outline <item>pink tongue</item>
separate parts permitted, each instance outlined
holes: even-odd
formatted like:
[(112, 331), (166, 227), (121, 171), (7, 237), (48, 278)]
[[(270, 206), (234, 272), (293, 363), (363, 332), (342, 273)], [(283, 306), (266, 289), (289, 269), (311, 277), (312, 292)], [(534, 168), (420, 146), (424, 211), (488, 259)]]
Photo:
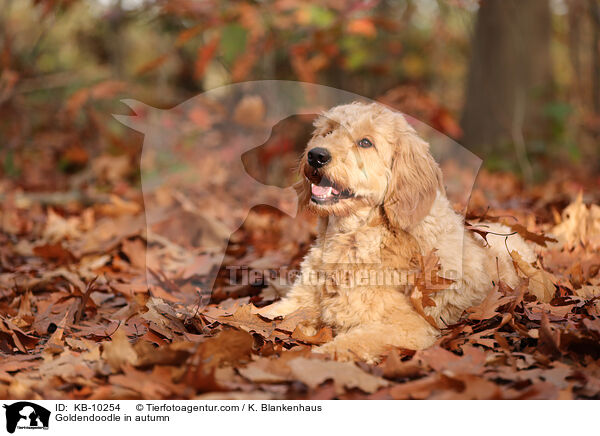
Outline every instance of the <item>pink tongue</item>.
[(313, 184), (311, 188), (313, 196), (314, 195), (320, 196), (329, 195), (331, 188), (332, 187), (327, 187), (317, 186)]

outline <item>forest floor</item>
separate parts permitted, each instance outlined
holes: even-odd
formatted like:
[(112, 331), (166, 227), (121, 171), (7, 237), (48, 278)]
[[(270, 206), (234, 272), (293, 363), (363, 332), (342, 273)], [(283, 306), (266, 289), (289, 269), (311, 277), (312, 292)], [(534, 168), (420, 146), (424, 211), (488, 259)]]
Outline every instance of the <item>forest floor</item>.
[[(176, 263), (176, 248), (163, 240), (147, 238), (141, 193), (125, 182), (112, 184), (117, 187), (100, 202), (78, 195), (24, 193), (4, 180), (0, 185), (0, 399), (166, 399), (170, 398), (339, 399), (539, 399), (600, 398), (600, 213), (599, 178), (584, 184), (560, 173), (542, 185), (525, 187), (511, 174), (481, 172), (472, 195), (467, 221), (473, 225), (481, 216), (506, 222), (537, 247), (538, 261), (535, 265), (517, 264), (523, 282), (514, 290), (500, 282), (480, 306), (470, 309), (459, 324), (449, 326), (435, 346), (423, 351), (391, 349), (378, 364), (340, 362), (310, 351), (333, 336), (328, 328), (309, 338), (296, 328), (304, 315), (300, 311), (282, 320), (270, 321), (252, 313), (250, 305), (262, 306), (277, 298), (282, 289), (264, 279), (244, 284), (228, 284), (229, 265), (247, 265), (257, 268), (296, 267), (315, 236), (314, 218), (302, 214), (295, 220), (270, 207), (254, 208), (230, 241), (222, 265), (212, 265), (210, 258), (194, 255), (193, 260), (220, 269), (210, 301), (203, 301), (185, 263), (174, 264), (169, 277), (156, 272), (152, 286), (146, 285), (145, 267), (170, 257)], [(190, 225), (195, 219), (193, 210), (171, 224), (175, 229)], [(108, 157), (103, 170), (118, 171), (119, 162)], [(553, 233), (560, 242), (547, 239)]]

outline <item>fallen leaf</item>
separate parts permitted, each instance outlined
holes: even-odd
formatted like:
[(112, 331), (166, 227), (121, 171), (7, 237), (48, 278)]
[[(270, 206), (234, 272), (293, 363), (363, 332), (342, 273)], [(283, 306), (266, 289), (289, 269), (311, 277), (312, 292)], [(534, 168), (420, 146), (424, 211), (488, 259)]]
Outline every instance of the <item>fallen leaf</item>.
[(526, 240), (533, 242), (540, 246), (547, 247), (547, 242), (558, 242), (557, 239), (541, 234), (534, 233), (530, 231), (524, 226), (518, 223), (508, 223), (504, 222), (505, 226), (506, 225)]
[(547, 303), (554, 298), (556, 288), (554, 284), (557, 280), (553, 275), (543, 270), (534, 267), (522, 259), (522, 258), (517, 251), (514, 250), (510, 253), (518, 272), (522, 273), (521, 276), (529, 279), (529, 284), (528, 288), (529, 292), (535, 296), (539, 301)]
[(332, 380), (338, 394), (343, 393), (345, 389), (357, 388), (368, 393), (372, 393), (381, 388), (388, 386), (389, 382), (379, 377), (367, 373), (357, 367), (354, 363), (333, 361), (319, 360), (304, 358), (298, 358), (287, 362), (293, 376), (304, 383), (311, 388), (315, 389), (327, 380)]
[(600, 236), (600, 206), (593, 204), (588, 208), (583, 202), (583, 196), (581, 190), (575, 201), (567, 206), (561, 214), (561, 222), (552, 228), (552, 233), (557, 236), (561, 244), (565, 244), (569, 247), (572, 247), (579, 243), (586, 243), (591, 240), (597, 240)]
[(196, 355), (202, 363), (203, 367), (208, 370), (227, 364), (230, 365), (241, 361), (248, 360), (252, 352), (254, 341), (251, 335), (243, 331), (231, 329), (225, 329), (216, 336), (208, 339), (199, 345)]
[(119, 327), (111, 337), (111, 340), (103, 344), (102, 358), (106, 360), (114, 372), (120, 371), (125, 365), (135, 365), (138, 361), (138, 357), (123, 328)]
[(315, 335), (311, 336), (305, 335), (300, 326), (296, 328), (292, 333), (291, 337), (301, 342), (313, 345), (320, 345), (329, 342), (333, 339), (333, 333), (331, 327), (324, 327), (319, 330)]
[(55, 262), (59, 264), (66, 264), (70, 263), (76, 259), (73, 254), (64, 248), (60, 242), (55, 244), (47, 244), (39, 246), (34, 247), (33, 250), (34, 254), (48, 260)]
[(219, 317), (217, 318), (220, 322), (250, 332), (255, 332), (260, 334), (266, 338), (270, 337), (275, 329), (275, 324), (265, 321), (257, 315), (252, 313), (253, 305), (248, 304), (238, 308), (232, 316), (228, 317)]
[(496, 286), (491, 290), (483, 301), (478, 306), (474, 306), (465, 310), (469, 313), (468, 318), (472, 320), (483, 321), (494, 317), (500, 313), (496, 310), (500, 307), (514, 300), (515, 296), (504, 296), (499, 292), (499, 288)]
[(238, 369), (238, 371), (242, 376), (255, 383), (279, 383), (286, 382), (289, 378), (269, 372), (258, 365), (253, 363), (243, 368)]
[(313, 309), (305, 308), (301, 308), (284, 317), (282, 321), (277, 322), (276, 329), (288, 332), (293, 332), (298, 329), (298, 326), (305, 322), (314, 320), (318, 318), (318, 313)]

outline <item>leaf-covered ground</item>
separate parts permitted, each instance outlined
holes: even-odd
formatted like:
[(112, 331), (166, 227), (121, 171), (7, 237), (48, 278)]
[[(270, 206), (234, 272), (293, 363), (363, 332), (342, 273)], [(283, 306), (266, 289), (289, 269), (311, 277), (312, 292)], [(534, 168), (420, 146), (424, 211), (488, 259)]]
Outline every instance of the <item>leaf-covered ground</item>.
[[(392, 348), (379, 365), (339, 362), (310, 352), (312, 347), (332, 339), (328, 328), (309, 338), (295, 327), (307, 314), (300, 311), (285, 319), (271, 322), (252, 313), (250, 304), (263, 307), (285, 290), (260, 275), (244, 285), (229, 283), (230, 266), (245, 265), (258, 270), (296, 267), (314, 237), (314, 218), (303, 215), (293, 219), (271, 208), (254, 208), (229, 243), (224, 263), (215, 266), (211, 257), (181, 252), (187, 248), (147, 234), (140, 192), (121, 179), (131, 162), (107, 155), (97, 159), (89, 175), (92, 184), (110, 184), (109, 194), (90, 189), (77, 194), (24, 193), (5, 181), (0, 184), (0, 398), (90, 399), (187, 398), (430, 399), (539, 399), (600, 398), (600, 221), (598, 179), (580, 183), (559, 175), (542, 185), (524, 189), (512, 175), (481, 173), (471, 199), (468, 223), (477, 231), (479, 217), (504, 221), (537, 246), (538, 263), (530, 266), (515, 258), (523, 282), (514, 290), (500, 283), (480, 306), (470, 309), (458, 325), (449, 326), (435, 347), (419, 352)], [(221, 268), (210, 301), (202, 301), (197, 272)], [(208, 216), (192, 208), (169, 223), (175, 230)], [(145, 270), (158, 271), (155, 265), (167, 266), (168, 275), (156, 272), (151, 286), (146, 285)], [(552, 233), (560, 240), (556, 244), (540, 236)]]

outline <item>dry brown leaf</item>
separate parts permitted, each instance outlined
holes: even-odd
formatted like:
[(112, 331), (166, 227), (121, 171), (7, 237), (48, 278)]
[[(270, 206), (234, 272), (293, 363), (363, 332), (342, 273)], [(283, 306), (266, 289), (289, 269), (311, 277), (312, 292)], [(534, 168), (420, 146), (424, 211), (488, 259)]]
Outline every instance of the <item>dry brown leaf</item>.
[(125, 365), (136, 365), (138, 361), (138, 357), (125, 332), (124, 327), (119, 327), (115, 333), (111, 337), (111, 341), (103, 343), (103, 347), (102, 358), (106, 360), (114, 372), (120, 371)]
[(47, 342), (44, 347), (44, 351), (52, 354), (56, 354), (64, 349), (64, 339), (63, 337), (68, 318), (69, 320), (72, 316), (69, 309), (65, 314), (63, 318), (58, 324), (56, 329)]
[(0, 350), (13, 354), (13, 349), (8, 347), (7, 345), (11, 344), (23, 353), (28, 353), (27, 348), (33, 348), (39, 341), (39, 339), (28, 335), (19, 328), (11, 323), (12, 322), (0, 316)]
[(254, 362), (243, 368), (239, 368), (238, 371), (242, 376), (251, 381), (255, 383), (280, 383), (288, 381), (288, 377), (282, 376), (269, 371), (260, 364), (258, 362)]
[(574, 290), (575, 295), (587, 299), (591, 299), (595, 297), (600, 297), (600, 286), (585, 285), (580, 288)]
[(416, 358), (421, 359), (436, 371), (441, 372), (447, 375), (466, 374), (480, 374), (484, 371), (484, 367), (486, 360), (486, 354), (482, 349), (467, 345), (462, 348), (463, 355), (459, 356), (449, 351), (438, 346), (435, 346), (417, 353)]
[(304, 334), (301, 327), (298, 326), (293, 332), (291, 336), (292, 338), (305, 343), (313, 345), (320, 345), (329, 342), (333, 339), (333, 333), (331, 327), (324, 327), (319, 330), (316, 334), (312, 336), (308, 336)]
[(108, 195), (108, 202), (100, 204), (96, 207), (97, 212), (103, 215), (107, 216), (111, 216), (118, 217), (122, 215), (133, 215), (138, 214), (141, 210), (141, 205), (136, 201), (132, 201), (124, 199), (115, 195)]
[(593, 204), (588, 208), (583, 202), (583, 197), (581, 191), (575, 201), (566, 207), (561, 215), (561, 222), (552, 228), (552, 233), (558, 237), (560, 243), (565, 244), (570, 247), (572, 247), (579, 243), (586, 243), (590, 241), (596, 242), (600, 242), (600, 206)]
[(553, 328), (549, 321), (547, 313), (543, 313), (541, 321), (541, 327), (539, 331), (539, 345), (540, 349), (549, 353), (554, 356), (560, 355), (560, 331)]
[(436, 390), (442, 391), (454, 388), (454, 386), (450, 379), (434, 372), (427, 376), (420, 379), (392, 386), (389, 391), (390, 396), (394, 399), (426, 399)]
[(284, 319), (276, 324), (276, 328), (281, 331), (290, 332), (297, 330), (298, 326), (307, 321), (313, 320), (318, 318), (318, 314), (315, 310), (307, 308), (301, 308), (284, 317)]
[(222, 323), (250, 332), (255, 332), (260, 334), (266, 338), (270, 337), (275, 329), (275, 323), (265, 321), (257, 315), (252, 313), (253, 305), (248, 304), (238, 308), (232, 316), (228, 317), (218, 317), (217, 319)]
[(69, 245), (69, 248), (75, 256), (79, 258), (85, 254), (99, 253), (104, 254), (119, 245), (121, 241), (129, 237), (138, 235), (145, 227), (145, 217), (142, 213), (135, 216), (127, 215), (116, 218), (104, 218), (97, 221), (95, 227), (90, 231), (85, 233), (81, 238)]
[(394, 349), (389, 352), (383, 363), (378, 366), (383, 372), (384, 377), (389, 378), (396, 378), (415, 377), (423, 372), (424, 370), (416, 359), (412, 359), (406, 362), (402, 361), (399, 351)]
[(425, 302), (429, 301), (435, 304), (430, 298), (426, 296), (420, 291), (418, 287), (415, 286), (413, 290), (410, 295), (410, 299), (413, 306), (418, 313), (430, 324), (434, 327), (438, 328), (436, 321), (429, 315), (425, 314), (424, 307)]
[[(446, 278), (440, 275), (441, 269), (440, 260), (436, 253), (436, 250), (432, 250), (425, 256), (419, 256), (420, 270), (417, 275), (415, 283), (421, 288), (423, 293), (428, 295), (448, 288), (454, 281), (454, 280)], [(428, 301), (424, 306), (433, 306), (436, 304), (432, 301)]]
[(482, 377), (470, 374), (462, 374), (452, 378), (452, 382), (455, 389), (448, 389), (440, 390), (428, 399), (441, 400), (447, 399), (464, 400), (495, 400), (503, 398), (501, 387), (495, 383)]
[(243, 331), (231, 329), (225, 329), (216, 336), (208, 339), (199, 345), (196, 355), (199, 359), (205, 369), (209, 370), (225, 364), (233, 364), (242, 361), (248, 360), (252, 352), (254, 341), (251, 335)]
[(81, 221), (80, 217), (72, 217), (64, 218), (58, 214), (51, 208), (49, 207), (47, 219), (43, 234), (43, 237), (48, 243), (52, 244), (64, 239), (73, 239), (81, 236), (81, 232), (79, 228)]
[(529, 284), (528, 288), (529, 292), (535, 296), (539, 301), (547, 303), (551, 301), (554, 297), (556, 288), (554, 284), (557, 280), (556, 277), (546, 271), (536, 268), (525, 261), (522, 258), (517, 251), (513, 250), (510, 254), (517, 269), (521, 276), (529, 279)]
[(142, 318), (152, 323), (151, 326), (153, 329), (167, 338), (172, 339), (175, 337), (175, 333), (182, 333), (186, 330), (182, 321), (183, 317), (178, 316), (177, 313), (170, 305), (160, 298), (152, 297), (146, 303), (147, 311), (141, 315)]
[(415, 285), (410, 295), (410, 299), (416, 311), (429, 323), (434, 327), (439, 328), (438, 324), (435, 319), (426, 313), (425, 309), (428, 307), (435, 307), (437, 303), (431, 298), (432, 294), (447, 289), (454, 281), (450, 279), (440, 276), (441, 265), (439, 259), (434, 250), (432, 250), (425, 256), (419, 256), (420, 269), (415, 279)]
[(126, 387), (139, 393), (144, 398), (151, 399), (168, 397), (174, 394), (181, 395), (185, 392), (187, 386), (174, 384), (171, 379), (171, 373), (169, 369), (164, 367), (156, 366), (151, 374), (144, 371), (140, 371), (130, 366), (124, 366), (123, 370), (124, 374), (114, 375), (110, 376), (109, 380), (111, 384)]
[(195, 351), (195, 344), (191, 342), (175, 342), (171, 344), (164, 344), (158, 347), (153, 346), (151, 342), (139, 340), (133, 347), (138, 357), (136, 367), (144, 367), (156, 365), (181, 365)]
[(541, 246), (546, 247), (548, 242), (557, 243), (557, 239), (541, 234), (534, 233), (528, 230), (524, 225), (516, 223), (508, 223), (504, 222), (504, 224), (520, 235), (524, 239), (535, 243)]
[(357, 367), (354, 363), (311, 359), (305, 358), (297, 358), (287, 363), (292, 373), (293, 377), (301, 381), (311, 388), (315, 389), (327, 380), (332, 380), (338, 394), (343, 393), (345, 389), (357, 388), (368, 393), (372, 393), (381, 388), (388, 386), (389, 382), (381, 378), (370, 374)]
[(468, 318), (474, 320), (483, 321), (494, 317), (500, 313), (496, 310), (500, 307), (514, 300), (516, 296), (503, 296), (499, 291), (498, 287), (494, 287), (488, 294), (480, 305), (471, 307), (466, 310), (469, 313)]
[(33, 252), (35, 255), (51, 261), (55, 262), (59, 264), (67, 264), (73, 262), (75, 259), (72, 253), (64, 248), (60, 242), (55, 244), (46, 244), (34, 247)]
[(96, 372), (81, 360), (79, 353), (75, 353), (69, 350), (65, 350), (58, 357), (47, 359), (40, 365), (39, 370), (42, 377), (47, 378), (51, 378), (55, 376), (59, 377), (67, 382), (82, 385), (90, 384), (90, 381)]

